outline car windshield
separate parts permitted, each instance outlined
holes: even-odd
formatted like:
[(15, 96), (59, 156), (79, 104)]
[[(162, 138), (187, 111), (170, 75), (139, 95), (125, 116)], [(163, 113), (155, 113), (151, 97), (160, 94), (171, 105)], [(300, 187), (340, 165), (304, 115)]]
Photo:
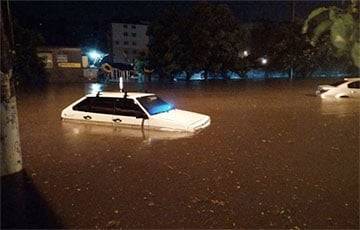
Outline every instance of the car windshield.
[(150, 115), (153, 115), (169, 111), (175, 109), (175, 106), (170, 103), (163, 101), (162, 99), (155, 95), (151, 95), (153, 96), (147, 96), (139, 98), (138, 99), (138, 100), (144, 108), (148, 111)]
[(342, 81), (338, 81), (332, 84), (330, 84), (330, 85), (335, 87), (347, 82), (346, 80), (340, 80)]

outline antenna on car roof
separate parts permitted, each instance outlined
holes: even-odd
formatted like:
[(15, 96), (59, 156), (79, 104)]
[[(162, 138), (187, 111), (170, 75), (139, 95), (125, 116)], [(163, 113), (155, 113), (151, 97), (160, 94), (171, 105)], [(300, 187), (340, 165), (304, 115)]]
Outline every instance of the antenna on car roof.
[(125, 90), (124, 97), (125, 98), (127, 98), (128, 94), (127, 96), (128, 92), (126, 91)]
[(98, 91), (96, 95), (96, 97), (99, 97), (101, 92), (102, 91)]

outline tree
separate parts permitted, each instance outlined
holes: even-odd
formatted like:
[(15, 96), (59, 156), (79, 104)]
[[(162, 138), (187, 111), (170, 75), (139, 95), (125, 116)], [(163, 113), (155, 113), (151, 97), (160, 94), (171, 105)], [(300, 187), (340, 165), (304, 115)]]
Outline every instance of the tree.
[(335, 50), (337, 56), (340, 57), (350, 58), (355, 66), (359, 68), (360, 66), (360, 54), (359, 9), (359, 0), (351, 0), (351, 4), (347, 8), (343, 9), (334, 6), (328, 7), (321, 7), (314, 10), (310, 13), (303, 26), (303, 33), (308, 35), (309, 40), (312, 46), (318, 45), (321, 38), (327, 34), (330, 41)]
[(29, 29), (23, 28), (19, 24), (15, 23), (15, 48), (14, 71), (14, 75), (16, 79), (20, 84), (27, 85), (40, 85), (46, 83), (47, 79), (47, 75), (44, 69), (45, 65), (42, 59), (37, 56), (37, 52), (36, 48), (43, 44), (43, 39), (41, 35)]
[(193, 72), (203, 70), (205, 71), (205, 78), (207, 78), (208, 72), (217, 73), (224, 73), (229, 70), (235, 70), (238, 58), (241, 34), (236, 20), (228, 7), (221, 5), (214, 5), (203, 3), (194, 6), (189, 12), (180, 12), (175, 8), (168, 9), (155, 21), (151, 23), (148, 29), (149, 41), (149, 57), (153, 65), (157, 67), (158, 71), (170, 77), (173, 73), (186, 71), (188, 81)]
[(225, 76), (225, 72), (229, 70), (236, 70), (240, 49), (242, 45), (242, 40), (243, 34), (242, 34), (238, 23), (235, 17), (227, 6), (223, 5), (214, 5), (203, 3), (193, 7), (191, 13), (190, 20), (192, 23), (190, 33), (190, 38), (192, 43), (193, 53), (192, 57), (193, 69), (205, 70), (205, 78), (207, 80), (208, 72), (217, 73), (222, 73), (223, 77)]
[(183, 16), (183, 17), (179, 14), (176, 8), (172, 8), (165, 10), (159, 18), (149, 25), (148, 31), (149, 39), (149, 54), (150, 64), (157, 67), (156, 68), (160, 73), (161, 77), (171, 77), (171, 74), (179, 70), (187, 64), (186, 61), (189, 57), (189, 50), (185, 50), (190, 47), (189, 46), (186, 41), (186, 31), (187, 17)]
[(13, 53), (14, 53), (12, 48), (13, 44), (12, 28), (10, 14), (8, 10), (9, 8), (8, 1), (6, 6), (5, 3), (1, 2), (1, 12), (0, 10), (1, 18), (0, 26), (1, 36), (0, 35), (1, 43), (1, 71), (0, 75), (1, 81), (1, 144), (0, 148), (1, 166), (1, 176), (12, 174), (22, 170), (22, 161), (20, 143), (18, 125), (18, 120), (16, 102), (16, 98), (14, 82), (14, 78), (12, 73)]
[(144, 81), (151, 81), (151, 74), (153, 71), (153, 67), (150, 65), (149, 60), (148, 54), (144, 52), (140, 52), (139, 56), (135, 59), (135, 72), (139, 75), (143, 77), (145, 77)]
[[(294, 77), (304, 77), (312, 75), (312, 73), (318, 70), (328, 70), (339, 69), (346, 70), (349, 66), (348, 59), (336, 57), (334, 49), (329, 44), (326, 40), (326, 36), (322, 37), (321, 40), (317, 46), (310, 45), (306, 40), (306, 35), (301, 33), (301, 23), (297, 22), (293, 22), (291, 23), (262, 23), (254, 27), (252, 38), (253, 43), (251, 56), (249, 58), (253, 67), (267, 70), (288, 71), (290, 79)], [(267, 65), (261, 65), (259, 58), (266, 56), (268, 60)]]
[(299, 67), (297, 71), (306, 77), (312, 75), (316, 71), (326, 70), (325, 71), (333, 70), (349, 72), (354, 72), (354, 65), (353, 65), (350, 57), (348, 56), (339, 57), (336, 53), (336, 49), (332, 46), (328, 35), (324, 35), (319, 41), (318, 45), (314, 46), (309, 44), (303, 52), (303, 63)]

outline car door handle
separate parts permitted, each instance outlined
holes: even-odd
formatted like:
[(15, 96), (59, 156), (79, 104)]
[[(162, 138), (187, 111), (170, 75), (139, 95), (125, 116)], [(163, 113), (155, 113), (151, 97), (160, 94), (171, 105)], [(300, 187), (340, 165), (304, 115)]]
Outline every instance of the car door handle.
[(83, 118), (87, 120), (92, 119), (92, 117), (87, 115), (88, 116), (83, 116)]
[(122, 122), (122, 120), (120, 119), (114, 119), (111, 121), (116, 122)]

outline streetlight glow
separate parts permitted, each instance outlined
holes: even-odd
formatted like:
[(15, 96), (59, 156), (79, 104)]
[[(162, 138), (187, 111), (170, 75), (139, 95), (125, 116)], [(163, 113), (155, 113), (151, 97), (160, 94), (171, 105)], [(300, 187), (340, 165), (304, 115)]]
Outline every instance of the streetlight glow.
[(262, 64), (265, 65), (267, 64), (268, 60), (266, 58), (262, 58), (261, 61)]
[(100, 58), (101, 56), (102, 55), (98, 52), (94, 50), (93, 50), (89, 52), (88, 55), (91, 59), (95, 61), (96, 60)]

